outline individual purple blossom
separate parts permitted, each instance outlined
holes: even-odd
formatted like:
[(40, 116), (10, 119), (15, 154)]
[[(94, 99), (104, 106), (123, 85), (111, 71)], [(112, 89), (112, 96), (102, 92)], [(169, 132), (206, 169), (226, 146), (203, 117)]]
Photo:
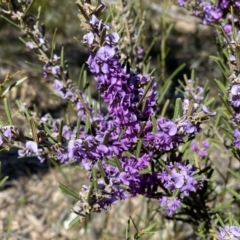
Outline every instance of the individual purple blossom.
[(144, 140), (145, 147), (152, 149), (155, 149), (155, 151), (169, 151), (172, 149), (177, 147), (182, 140), (182, 138), (178, 136), (172, 136), (162, 131), (158, 131), (155, 133), (149, 133), (145, 135)]
[(0, 136), (0, 146), (4, 145), (3, 144), (3, 139), (1, 135)]
[(38, 47), (35, 45), (37, 44), (35, 44), (31, 42), (27, 42), (26, 44), (26, 48), (27, 47), (31, 49)]
[(14, 140), (15, 137), (13, 133), (14, 127), (15, 126), (7, 125), (9, 126), (5, 126), (1, 128), (3, 135), (10, 141)]
[(83, 43), (88, 44), (86, 45), (91, 46), (94, 40), (94, 34), (91, 32), (88, 33), (83, 36)]
[(201, 3), (201, 5), (203, 12), (203, 23), (205, 24), (209, 24), (214, 22), (218, 20), (222, 17), (222, 13), (221, 9), (220, 9), (216, 6), (215, 6), (212, 4), (206, 1), (205, 1)]
[(210, 145), (209, 144), (206, 140), (203, 140), (201, 143), (201, 145), (197, 145), (197, 144), (195, 140), (194, 139), (191, 143), (191, 150), (199, 154), (197, 155), (201, 158), (207, 157), (208, 153), (207, 151), (208, 151)]
[(191, 143), (191, 151), (197, 152), (199, 149), (197, 144), (196, 141), (193, 140)]
[(19, 156), (23, 157), (26, 156), (37, 155), (38, 153), (38, 148), (36, 142), (32, 141), (27, 141), (25, 145), (24, 149), (18, 151)]
[(240, 149), (240, 132), (239, 128), (235, 128), (234, 130), (234, 134), (233, 137), (234, 135), (234, 140), (233, 141), (235, 146)]
[(163, 196), (159, 199), (160, 205), (163, 209), (164, 216), (165, 215), (166, 215), (170, 217), (180, 209), (181, 205), (181, 200), (179, 198)]
[(92, 26), (93, 27), (96, 29), (99, 34), (100, 34), (104, 27), (105, 28), (108, 30), (111, 28), (106, 24), (104, 23), (100, 20), (93, 14), (92, 13), (91, 18), (89, 22)]
[(163, 169), (158, 175), (157, 177), (164, 186), (165, 188), (169, 189), (172, 194), (175, 190), (179, 190), (184, 196), (188, 196), (190, 192), (196, 192), (199, 187), (200, 189), (203, 179), (197, 181), (194, 177), (196, 173), (196, 169), (191, 165), (190, 164), (186, 165), (180, 162), (176, 162), (177, 167), (173, 164), (171, 163), (167, 165), (168, 170)]
[(180, 6), (185, 6), (186, 2), (186, 0), (179, 0), (177, 1)]
[(60, 66), (56, 65), (57, 66), (53, 66), (52, 69), (52, 74), (57, 75), (55, 74), (60, 74), (61, 70), (60, 71)]
[(240, 84), (236, 84), (232, 86), (229, 90), (229, 98), (231, 99), (229, 99), (231, 104), (233, 107), (234, 108), (238, 108), (240, 105)]
[(92, 168), (93, 163), (97, 161), (91, 161), (91, 158), (88, 158), (88, 154), (89, 150), (87, 150), (82, 139), (78, 139), (76, 140), (70, 140), (68, 144), (68, 156), (70, 160), (74, 160), (81, 163), (82, 166), (85, 170), (90, 171)]
[(221, 226), (219, 229), (220, 232), (218, 236), (218, 240), (226, 240), (224, 239), (239, 240), (240, 238), (240, 227), (238, 226), (225, 226), (222, 228)]
[(213, 117), (216, 116), (217, 112), (210, 112), (208, 108), (204, 105), (201, 105), (201, 110), (206, 114), (209, 116)]
[(67, 150), (62, 148), (58, 148), (56, 151), (57, 155), (57, 160), (61, 163), (68, 163), (70, 160), (68, 155), (68, 151)]
[(62, 135), (67, 139), (65, 140), (70, 140), (71, 138), (72, 132), (70, 126), (66, 125), (64, 125), (62, 131)]

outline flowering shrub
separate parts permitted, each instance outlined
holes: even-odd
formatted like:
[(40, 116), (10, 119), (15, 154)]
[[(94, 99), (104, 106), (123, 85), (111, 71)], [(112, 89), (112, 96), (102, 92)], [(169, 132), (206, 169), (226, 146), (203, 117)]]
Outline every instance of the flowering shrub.
[[(82, 40), (88, 54), (87, 67), (97, 83), (97, 90), (101, 99), (95, 107), (90, 96), (71, 79), (67, 64), (64, 61), (64, 54), (58, 55), (45, 38), (44, 28), (39, 25), (38, 19), (29, 12), (34, 1), (20, 1), (17, 5), (12, 1), (2, 5), (1, 10), (5, 18), (24, 32), (26, 38), (22, 40), (28, 48), (37, 54), (39, 60), (43, 62), (43, 76), (52, 82), (55, 94), (71, 104), (75, 110), (76, 122), (67, 123), (62, 119), (55, 119), (49, 114), (38, 117), (25, 106), (21, 111), (30, 125), (29, 131), (24, 131), (14, 123), (6, 97), (4, 101), (9, 123), (1, 122), (0, 135), (0, 146), (7, 148), (17, 145), (19, 157), (36, 155), (41, 162), (53, 159), (63, 164), (74, 162), (88, 173), (89, 186), (83, 185), (80, 191), (78, 201), (72, 210), (79, 215), (77, 219), (86, 218), (93, 212), (105, 211), (116, 202), (139, 195), (159, 202), (159, 210), (166, 218), (187, 222), (194, 226), (198, 235), (204, 239), (218, 235), (218, 239), (239, 239), (239, 226), (224, 226), (227, 221), (223, 222), (225, 206), (216, 206), (215, 200), (222, 194), (217, 193), (212, 178), (214, 169), (209, 158), (209, 152), (211, 148), (211, 140), (209, 136), (199, 142), (198, 137), (205, 125), (211, 126), (213, 119), (218, 117), (217, 112), (209, 110), (214, 99), (210, 99), (205, 87), (197, 86), (195, 79), (185, 79), (183, 97), (176, 99), (173, 117), (159, 113), (160, 105), (158, 101), (157, 82), (153, 74), (145, 72), (144, 51), (133, 33), (129, 47), (140, 55), (129, 62), (122, 43), (123, 33), (119, 28), (117, 33), (112, 30), (110, 22), (105, 22), (103, 16), (106, 10), (106, 4), (98, 0), (95, 6), (89, 1), (77, 0), (76, 4), (80, 13), (81, 26), (85, 33)], [(196, 1), (196, 6), (189, 1), (177, 1), (182, 6), (192, 8), (194, 14), (202, 19), (204, 24), (211, 24), (222, 26), (230, 39), (234, 39), (234, 30), (230, 19), (234, 19), (234, 27), (238, 28), (238, 21), (232, 13), (230, 7), (232, 5), (234, 14), (240, 6), (238, 1), (220, 1), (216, 4), (206, 1)], [(234, 46), (230, 61), (233, 67), (230, 86), (225, 88), (219, 81), (218, 84), (225, 94), (223, 101), (231, 116), (225, 116), (231, 135), (232, 145), (226, 147), (239, 159), (239, 143), (240, 131), (239, 127), (240, 85), (238, 78), (238, 65), (237, 46), (232, 43)], [(228, 39), (225, 35), (221, 42), (226, 44)], [(238, 194), (232, 189), (232, 194), (239, 199)], [(101, 106), (107, 107), (106, 112)]]

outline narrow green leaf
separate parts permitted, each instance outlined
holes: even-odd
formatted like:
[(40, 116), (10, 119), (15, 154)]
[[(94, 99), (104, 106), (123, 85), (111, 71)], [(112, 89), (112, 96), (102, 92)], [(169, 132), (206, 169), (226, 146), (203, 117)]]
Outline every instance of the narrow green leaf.
[(234, 170), (229, 169), (228, 170), (235, 178), (240, 180), (240, 174), (233, 171)]
[[(220, 99), (224, 105), (226, 109), (224, 110), (227, 110), (228, 115), (227, 118), (229, 118), (229, 114), (231, 116), (233, 116), (233, 111), (230, 107), (228, 103), (224, 100), (221, 94), (218, 94), (218, 95)], [(225, 111), (222, 112), (227, 113)]]
[(124, 155), (122, 156), (130, 157), (134, 157), (133, 153), (132, 153), (128, 151), (124, 151), (122, 154)]
[(173, 120), (175, 120), (179, 117), (181, 117), (183, 113), (182, 112), (182, 101), (179, 97), (178, 99), (177, 97), (174, 110)]
[(136, 155), (137, 160), (140, 156), (142, 146), (143, 142), (142, 139), (139, 139), (137, 144)]
[(0, 182), (0, 187), (7, 181), (8, 177), (9, 176), (5, 176)]
[(98, 188), (97, 175), (97, 170), (95, 166), (94, 166), (92, 170), (93, 181), (94, 189), (96, 193), (98, 192)]
[(78, 79), (78, 88), (82, 90), (84, 89), (84, 85), (82, 83), (83, 72), (85, 67), (85, 64), (83, 64), (80, 71)]
[(114, 11), (116, 6), (114, 6), (116, 5), (112, 6), (109, 12), (109, 13), (106, 18), (104, 22), (108, 22), (109, 19), (113, 13), (113, 11)]
[(56, 38), (57, 28), (55, 28), (52, 41), (51, 46), (51, 51), (50, 58), (53, 59), (53, 53), (56, 47), (56, 43), (54, 42), (56, 42)]
[(62, 134), (64, 133), (62, 133), (63, 129), (63, 120), (61, 120), (59, 125), (58, 138), (58, 142), (61, 143), (63, 142)]
[(63, 70), (65, 68), (64, 63), (64, 46), (62, 46), (61, 51), (61, 58), (60, 56), (61, 60), (60, 58), (61, 62), (61, 66)]
[(116, 165), (118, 168), (121, 173), (123, 171), (120, 161), (117, 156), (114, 156), (113, 159), (115, 161)]
[(36, 142), (38, 145), (38, 138), (37, 131), (34, 119), (32, 118), (30, 118), (29, 121), (30, 126), (32, 134), (32, 135), (34, 142)]
[(97, 165), (98, 163), (99, 172), (100, 170), (101, 175), (103, 178), (106, 184), (109, 184), (109, 179), (108, 179), (103, 167), (101, 161), (98, 160)]
[(128, 191), (131, 190), (129, 186), (123, 184), (119, 184), (118, 187), (120, 188)]
[(0, 119), (0, 127), (6, 126), (7, 125), (4, 121)]
[(36, 0), (32, 0), (31, 2), (30, 0), (30, 3), (24, 13), (25, 16), (28, 14), (33, 5), (35, 1)]
[(151, 117), (152, 122), (153, 126), (152, 132), (155, 133), (157, 132), (157, 122), (155, 114), (154, 113)]
[(148, 166), (148, 167), (139, 171), (138, 171), (140, 175), (148, 174), (152, 172), (150, 171), (152, 171), (150, 166)]
[(156, 223), (154, 223), (148, 226), (148, 227), (143, 230), (143, 231), (147, 233), (148, 232), (149, 232), (154, 228), (156, 228), (154, 227), (158, 224)]
[(216, 80), (215, 78), (215, 81), (218, 86), (224, 95), (225, 97), (227, 95), (227, 91), (225, 86), (224, 86), (220, 80)]
[(207, 102), (204, 103), (205, 106), (209, 106), (213, 101), (214, 103), (215, 98), (214, 97), (210, 98)]
[(223, 228), (225, 224), (224, 223), (218, 214), (216, 214), (217, 219), (219, 223), (220, 223)]
[(81, 198), (77, 195), (79, 194), (77, 194), (64, 185), (60, 183), (59, 182), (59, 187), (62, 191), (68, 195), (69, 195), (76, 199), (77, 200), (81, 200)]
[(77, 216), (68, 224), (68, 228), (71, 228), (72, 227), (77, 223), (81, 221), (81, 216)]
[(227, 188), (228, 191), (239, 200), (240, 200), (240, 194), (237, 193), (237, 192), (230, 188)]
[(4, 98), (4, 106), (5, 110), (8, 120), (8, 121), (10, 125), (14, 125), (11, 113), (8, 103), (7, 98)]

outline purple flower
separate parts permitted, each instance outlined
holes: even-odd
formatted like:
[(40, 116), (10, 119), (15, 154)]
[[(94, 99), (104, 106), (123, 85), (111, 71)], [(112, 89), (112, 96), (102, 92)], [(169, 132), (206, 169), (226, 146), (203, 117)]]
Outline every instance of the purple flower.
[(53, 66), (52, 69), (52, 74), (57, 75), (55, 74), (60, 74), (60, 66), (56, 65), (58, 66)]
[(216, 116), (217, 113), (215, 112), (210, 112), (208, 108), (204, 105), (201, 105), (201, 108), (204, 113), (207, 114), (212, 117), (215, 116)]
[(191, 151), (193, 151), (197, 152), (199, 149), (197, 144), (196, 141), (192, 141), (191, 144)]
[(53, 85), (53, 86), (56, 90), (61, 91), (64, 89), (65, 89), (65, 88), (62, 82), (56, 79), (55, 78)]
[(88, 33), (83, 36), (83, 43), (88, 44), (86, 45), (91, 46), (94, 40), (94, 34), (91, 32)]
[(186, 0), (178, 0), (178, 4), (181, 6), (185, 6), (186, 2)]
[(188, 196), (190, 191), (191, 192), (196, 192), (197, 189), (201, 186), (203, 179), (202, 179), (198, 181), (193, 177), (196, 173), (196, 172), (195, 168), (191, 165), (190, 164), (186, 165), (180, 162), (176, 162), (175, 164), (177, 164), (177, 170), (174, 165), (174, 164), (170, 163), (167, 167), (170, 171), (169, 173), (167, 170), (163, 169), (162, 172), (158, 173), (157, 177), (161, 182), (164, 186), (165, 188), (169, 189), (172, 193), (176, 190), (178, 189), (184, 196)]
[(3, 144), (3, 140), (1, 134), (0, 136), (0, 146), (4, 145)]
[(68, 163), (69, 161), (68, 152), (64, 149), (60, 148), (56, 150), (57, 154), (57, 160), (61, 163)]
[(240, 105), (240, 85), (238, 84), (236, 84), (232, 86), (229, 91), (230, 95), (230, 100), (231, 104), (234, 108), (238, 108)]
[(110, 29), (110, 27), (97, 18), (93, 13), (91, 16), (91, 18), (89, 22), (89, 23), (98, 31), (99, 35), (104, 27), (108, 30)]
[(240, 149), (240, 130), (237, 128), (235, 128), (234, 131), (234, 136), (233, 134), (234, 138), (234, 145), (238, 148)]
[(197, 152), (200, 158), (203, 158), (207, 156), (208, 154), (207, 150), (208, 150), (210, 145), (209, 144), (205, 139), (203, 142), (202, 140), (201, 146), (198, 146), (196, 142), (197, 141), (192, 141), (191, 146), (191, 150)]
[(166, 196), (164, 196), (159, 199), (160, 205), (163, 209), (163, 213), (168, 216), (171, 217), (174, 213), (180, 209), (181, 205), (181, 200), (178, 198), (170, 198)]
[(37, 155), (38, 153), (38, 148), (36, 142), (32, 141), (28, 141), (27, 143), (26, 141), (25, 148), (23, 149), (18, 151), (19, 156), (23, 157), (26, 156)]
[(117, 33), (114, 33), (110, 34), (106, 35), (106, 36), (105, 40), (108, 45), (113, 46), (117, 44), (119, 40), (119, 35)]
[(26, 44), (26, 48), (27, 47), (31, 49), (38, 47), (33, 43), (31, 42), (27, 42)]
[(240, 227), (238, 226), (226, 226), (223, 228), (219, 227), (220, 234), (218, 236), (218, 240), (226, 240), (224, 239), (239, 240), (240, 238)]
[(5, 126), (1, 128), (3, 135), (10, 141), (14, 140), (15, 138), (13, 131), (14, 127), (14, 126), (7, 125), (9, 126)]
[(107, 61), (107, 60), (112, 58), (115, 54), (115, 50), (109, 46), (103, 46), (105, 47), (100, 47), (96, 55), (97, 58), (103, 61)]

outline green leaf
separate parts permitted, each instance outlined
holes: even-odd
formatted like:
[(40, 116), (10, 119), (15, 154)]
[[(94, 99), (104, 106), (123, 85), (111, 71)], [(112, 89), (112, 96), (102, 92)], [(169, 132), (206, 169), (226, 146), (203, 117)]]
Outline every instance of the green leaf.
[(99, 172), (100, 170), (101, 175), (103, 178), (106, 184), (109, 184), (109, 179), (108, 179), (103, 167), (101, 161), (98, 160), (97, 165), (98, 163)]
[(156, 228), (154, 227), (158, 224), (156, 223), (154, 223), (148, 226), (148, 227), (143, 230), (143, 232), (148, 233), (149, 232), (154, 228)]
[(128, 191), (131, 190), (129, 186), (128, 185), (120, 184), (117, 186), (120, 188)]
[(5, 183), (8, 178), (8, 176), (5, 176), (0, 182), (0, 187)]
[(227, 188), (228, 191), (239, 200), (240, 200), (240, 194), (237, 193), (237, 192), (230, 188)]
[(148, 167), (139, 171), (139, 174), (142, 175), (151, 173), (151, 171), (152, 171), (150, 166), (148, 166)]
[(214, 103), (215, 98), (213, 97), (211, 98), (206, 102), (203, 104), (206, 106), (210, 105), (213, 101)]
[(179, 97), (178, 99), (177, 97), (175, 105), (174, 112), (173, 120), (176, 120), (177, 118), (182, 116), (182, 101)]
[(68, 228), (69, 228), (73, 227), (76, 223), (80, 222), (82, 217), (81, 216), (77, 216), (68, 224)]
[(14, 125), (11, 113), (8, 103), (7, 99), (5, 97), (4, 100), (4, 106), (6, 114), (7, 115), (8, 121), (10, 125)]
[(60, 183), (59, 184), (59, 188), (65, 193), (71, 196), (77, 200), (81, 200), (81, 198), (77, 195), (79, 194), (77, 194), (64, 185)]
[(214, 207), (216, 208), (211, 208), (210, 212), (212, 213), (221, 212), (227, 208), (228, 208), (232, 205), (233, 199), (228, 200), (226, 203), (223, 204), (219, 204), (221, 205)]
[(228, 170), (235, 178), (240, 180), (240, 174), (233, 171), (234, 170), (229, 169)]
[(222, 83), (220, 80), (216, 80), (215, 78), (215, 81), (218, 86), (221, 90), (223, 92), (224, 96), (227, 96), (227, 92), (226, 88)]
[(216, 214), (217, 219), (219, 223), (220, 223), (223, 228), (225, 224), (224, 223), (218, 214)]
[(139, 139), (137, 145), (136, 154), (136, 158), (139, 158), (142, 146), (143, 142), (143, 140), (141, 139)]

